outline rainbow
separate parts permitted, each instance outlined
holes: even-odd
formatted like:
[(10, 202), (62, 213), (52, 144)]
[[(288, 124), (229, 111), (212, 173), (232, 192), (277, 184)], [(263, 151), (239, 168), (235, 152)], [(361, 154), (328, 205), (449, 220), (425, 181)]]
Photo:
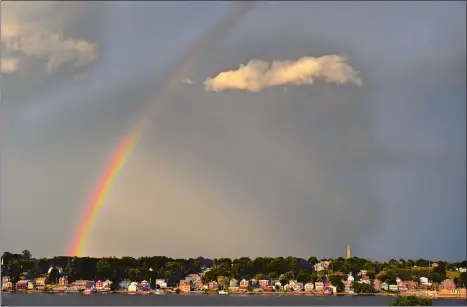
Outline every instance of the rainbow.
[(218, 23), (211, 27), (184, 56), (181, 63), (170, 77), (164, 91), (160, 95), (149, 101), (158, 101), (158, 104), (150, 103), (143, 108), (141, 116), (112, 153), (109, 159), (105, 169), (98, 182), (81, 218), (72, 240), (67, 254), (70, 256), (82, 256), (90, 233), (97, 217), (110, 192), (115, 181), (142, 135), (144, 128), (148, 119), (148, 114), (154, 115), (155, 111), (152, 109), (160, 105), (161, 100), (183, 80), (205, 51), (211, 47), (215, 41), (224, 36), (253, 6), (252, 2), (245, 2), (236, 2), (231, 12)]

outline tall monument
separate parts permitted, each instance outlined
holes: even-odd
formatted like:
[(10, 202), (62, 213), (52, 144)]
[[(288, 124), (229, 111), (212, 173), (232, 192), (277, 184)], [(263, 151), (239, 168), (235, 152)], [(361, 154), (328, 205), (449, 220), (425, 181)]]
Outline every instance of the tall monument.
[(351, 248), (349, 244), (347, 244), (346, 247), (346, 259), (352, 258), (351, 257)]

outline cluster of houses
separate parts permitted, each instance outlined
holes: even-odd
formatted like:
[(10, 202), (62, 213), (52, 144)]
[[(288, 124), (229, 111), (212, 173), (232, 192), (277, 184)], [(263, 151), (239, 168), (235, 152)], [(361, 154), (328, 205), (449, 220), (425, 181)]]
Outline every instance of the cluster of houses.
[[(227, 290), (231, 292), (254, 291), (252, 292), (275, 291), (293, 291), (298, 292), (302, 291), (329, 294), (333, 294), (337, 293), (336, 286), (326, 279), (321, 281), (304, 283), (299, 282), (295, 280), (291, 280), (286, 284), (280, 283), (281, 278), (275, 279), (264, 279), (260, 280), (250, 279), (244, 279), (240, 280), (234, 279), (228, 279), (222, 276), (218, 276), (217, 281), (212, 281), (206, 284), (202, 283), (202, 276), (210, 269), (205, 269), (201, 274), (191, 274), (179, 282), (177, 288), (182, 292)], [(20, 291), (50, 288), (54, 291), (76, 292), (83, 291), (101, 292), (110, 290), (112, 282), (108, 280), (104, 281), (78, 280), (69, 284), (66, 276), (61, 276), (56, 285), (47, 285), (47, 276), (42, 276), (33, 280), (23, 279), (14, 284), (8, 276), (2, 276), (2, 291), (6, 291), (13, 290)], [(398, 277), (395, 284), (388, 284), (377, 279), (371, 280), (366, 270), (362, 270), (358, 273), (359, 277), (358, 283), (367, 284), (373, 286), (376, 291), (409, 292), (419, 290), (428, 290), (433, 288), (431, 283), (426, 277), (422, 277), (417, 281), (403, 281)], [(117, 288), (122, 291), (131, 292), (146, 292), (151, 291), (151, 282), (144, 280), (141, 282), (137, 282), (129, 280), (124, 280), (119, 283)], [(452, 279), (447, 279), (438, 285), (436, 290), (456, 294), (460, 293), (465, 295), (465, 289), (458, 289)], [(335, 272), (334, 276), (340, 276), (345, 287), (344, 291), (348, 293), (352, 293), (352, 284), (355, 280), (351, 273), (346, 276), (343, 272)], [(331, 261), (322, 261), (314, 265), (315, 272), (328, 271)], [(156, 279), (155, 284), (157, 289), (168, 289), (167, 281), (163, 279)], [(457, 268), (457, 272), (465, 272), (466, 268)]]
[(47, 277), (39, 277), (33, 280), (27, 279), (23, 279), (14, 284), (8, 276), (2, 276), (2, 291), (9, 291), (13, 290), (17, 291), (36, 290), (43, 290), (48, 287), (55, 291), (77, 292), (82, 291), (88, 289), (96, 289), (96, 291), (109, 291), (112, 283), (110, 280), (103, 281), (77, 280), (72, 283), (68, 283), (68, 279), (66, 275), (59, 278), (58, 284), (50, 285), (47, 284)]

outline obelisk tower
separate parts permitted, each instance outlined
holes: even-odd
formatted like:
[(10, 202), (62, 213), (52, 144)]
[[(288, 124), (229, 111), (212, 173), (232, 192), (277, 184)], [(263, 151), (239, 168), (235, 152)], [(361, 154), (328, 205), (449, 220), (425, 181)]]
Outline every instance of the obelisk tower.
[(351, 248), (349, 244), (347, 244), (346, 247), (346, 259), (352, 258), (351, 257)]

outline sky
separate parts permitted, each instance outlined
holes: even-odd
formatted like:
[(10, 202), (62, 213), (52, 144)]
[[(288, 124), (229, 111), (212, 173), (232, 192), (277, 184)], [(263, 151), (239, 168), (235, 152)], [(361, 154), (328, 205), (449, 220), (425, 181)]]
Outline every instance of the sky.
[(148, 105), (158, 105), (158, 110), (146, 115), (149, 122), (142, 137), (120, 173), (96, 221), (85, 251), (90, 256), (252, 257), (263, 256), (334, 257), (345, 256), (345, 244), (351, 244), (353, 255), (378, 260), (414, 258), (455, 261), (466, 260), (466, 2), (259, 2), (220, 37), (204, 49), (194, 66), (164, 100), (155, 99), (167, 90), (167, 81), (194, 44), (233, 9), (230, 2), (19, 2), (1, 2), (1, 100), (0, 112), (1, 176), (1, 251), (18, 252), (28, 248), (35, 257), (64, 255), (95, 186), (113, 149)]

